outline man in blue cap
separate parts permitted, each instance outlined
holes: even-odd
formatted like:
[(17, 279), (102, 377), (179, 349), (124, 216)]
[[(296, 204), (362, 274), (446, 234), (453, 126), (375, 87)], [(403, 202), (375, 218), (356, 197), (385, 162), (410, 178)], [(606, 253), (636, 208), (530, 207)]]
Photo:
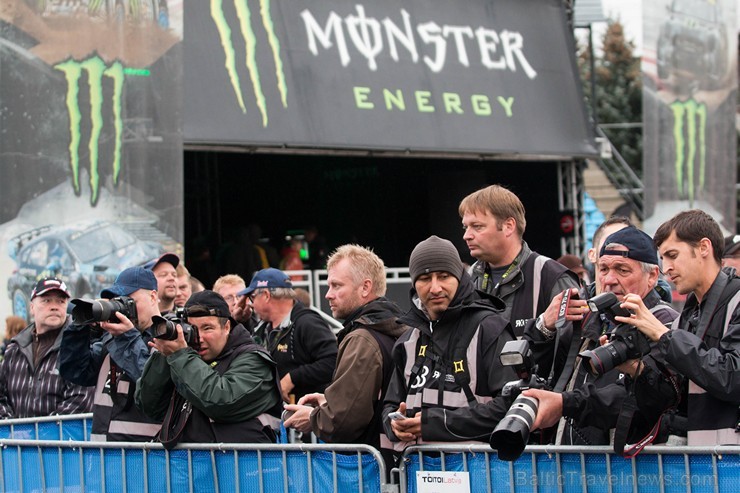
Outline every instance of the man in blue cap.
[(255, 273), (248, 287), (237, 294), (241, 296), (247, 296), (251, 302), (254, 312), (262, 319), (253, 332), (255, 341), (264, 345), (277, 363), (283, 399), (289, 403), (295, 403), (305, 394), (316, 392), (323, 392), (331, 381), (335, 369), (337, 354), (337, 342), (328, 325), (318, 313), (298, 301), (289, 276), (282, 271), (274, 268), (266, 268)]
[[(60, 372), (64, 378), (80, 385), (89, 386), (96, 385), (93, 409), (92, 441), (151, 441), (159, 432), (160, 424), (146, 417), (134, 406), (134, 393), (137, 379), (141, 377), (144, 366), (150, 354), (150, 349), (147, 344), (152, 338), (148, 330), (152, 325), (152, 317), (160, 314), (158, 305), (157, 282), (153, 271), (140, 266), (126, 269), (119, 274), (113, 286), (100, 292), (102, 300), (74, 300), (73, 323), (63, 331), (60, 352)], [(91, 336), (99, 328), (103, 330), (103, 335), (99, 339)], [(108, 317), (106, 312), (111, 306), (115, 307)]]

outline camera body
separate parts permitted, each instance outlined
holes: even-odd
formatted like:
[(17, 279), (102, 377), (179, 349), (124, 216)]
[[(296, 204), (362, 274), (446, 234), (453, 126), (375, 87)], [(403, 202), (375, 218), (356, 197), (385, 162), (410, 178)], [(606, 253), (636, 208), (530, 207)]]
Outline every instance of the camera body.
[(609, 333), (609, 343), (591, 350), (578, 354), (589, 362), (592, 374), (603, 375), (617, 366), (629, 360), (639, 358), (649, 353), (651, 349), (649, 340), (635, 326), (615, 321), (615, 316), (629, 317), (631, 315), (629, 311), (621, 307), (619, 301), (613, 293), (607, 292), (592, 298), (587, 301), (589, 308), (592, 312), (602, 314), (616, 325)]
[(98, 300), (88, 299), (74, 299), (70, 301), (75, 305), (72, 311), (72, 318), (74, 323), (78, 325), (88, 325), (100, 322), (111, 322), (116, 323), (120, 322), (115, 313), (120, 313), (126, 316), (136, 326), (138, 319), (135, 300), (127, 296), (121, 296), (107, 300), (103, 299)]
[(521, 395), (522, 391), (529, 389), (538, 389), (551, 390), (547, 382), (536, 374), (536, 365), (533, 365), (529, 343), (525, 340), (513, 340), (505, 344), (500, 356), (502, 366), (513, 366), (520, 379), (506, 383), (502, 390), (502, 396), (508, 397), (517, 396), (505, 415), (495, 428), (490, 437), (490, 446), (496, 450), (500, 459), (509, 461), (516, 460), (524, 450), (529, 439), (530, 431), (537, 414), (539, 402), (536, 398)]
[(181, 325), (184, 338), (189, 347), (193, 348), (197, 351), (200, 347), (200, 339), (198, 329), (187, 322), (187, 312), (185, 308), (176, 308), (174, 312), (171, 312), (163, 316), (156, 315), (152, 317), (152, 323), (151, 331), (154, 338), (171, 341), (177, 339), (177, 324)]

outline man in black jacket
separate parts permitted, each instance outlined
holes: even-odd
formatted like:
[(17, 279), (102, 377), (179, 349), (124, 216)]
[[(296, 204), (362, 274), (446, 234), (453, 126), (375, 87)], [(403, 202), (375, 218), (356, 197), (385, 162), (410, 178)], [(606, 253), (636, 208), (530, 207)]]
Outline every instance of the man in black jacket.
[[(487, 442), (496, 425), (507, 412), (510, 402), (499, 395), (504, 384), (517, 379), (513, 369), (501, 365), (499, 357), (504, 344), (515, 338), (510, 324), (500, 316), (503, 306), (499, 300), (479, 298), (454, 246), (450, 241), (433, 236), (417, 244), (411, 254), (409, 268), (414, 287), (411, 293), (412, 309), (398, 321), (412, 327), (397, 342), (393, 350), (394, 370), (385, 400), (383, 422), (387, 436), (399, 452), (408, 445), (432, 442)], [(390, 413), (400, 413), (392, 420)]]
[[(626, 297), (624, 306), (636, 314), (630, 322), (657, 344), (659, 351), (652, 360), (642, 364), (631, 362), (630, 371), (639, 375), (635, 382), (635, 394), (640, 413), (656, 415), (665, 402), (674, 402), (679, 399), (687, 405), (678, 409), (686, 417), (688, 445), (739, 445), (738, 423), (740, 403), (740, 380), (737, 375), (740, 364), (740, 280), (733, 269), (721, 270), (721, 263), (724, 240), (719, 226), (707, 213), (699, 210), (688, 210), (680, 213), (661, 225), (653, 236), (663, 261), (663, 270), (680, 294), (688, 295), (682, 312), (669, 329), (662, 325), (640, 300), (633, 296)], [(684, 386), (666, 385), (678, 376), (683, 376)]]
[(150, 418), (163, 421), (160, 439), (168, 448), (179, 442), (190, 443), (270, 443), (276, 440), (275, 432), (281, 407), (274, 362), (262, 347), (254, 343), (245, 328), (230, 319), (229, 306), (223, 298), (215, 292), (206, 290), (192, 295), (185, 306), (186, 319), (193, 331), (186, 341), (181, 324), (176, 325), (176, 339), (155, 338), (149, 345), (156, 350), (147, 363), (136, 390), (136, 405)]
[[(610, 443), (610, 429), (614, 428), (627, 393), (622, 380), (625, 375), (616, 367), (600, 375), (595, 375), (590, 368), (590, 362), (578, 356), (572, 368), (566, 369), (571, 375), (567, 386), (561, 394), (542, 390), (528, 390), (524, 394), (539, 399), (539, 409), (533, 428), (546, 428), (555, 425), (561, 417), (565, 417), (559, 428), (557, 444), (605, 445)], [(630, 295), (638, 297), (662, 324), (669, 324), (679, 314), (665, 303), (654, 290), (659, 274), (658, 258), (652, 239), (644, 232), (630, 225), (611, 234), (605, 240), (597, 261), (596, 272), (599, 287), (603, 293), (613, 293), (620, 302)], [(612, 331), (615, 325), (604, 313), (593, 313), (588, 311), (585, 300), (571, 299), (568, 308), (568, 319), (573, 320), (583, 319), (583, 331), (578, 353), (598, 348), (601, 338)], [(558, 295), (542, 316), (543, 324), (550, 329), (554, 327), (561, 299)]]
[(276, 268), (268, 268), (256, 272), (249, 286), (237, 294), (249, 297), (255, 313), (260, 317), (261, 323), (253, 330), (253, 336), (257, 342), (264, 345), (277, 363), (283, 400), (289, 403), (294, 403), (307, 393), (323, 392), (331, 380), (336, 365), (337, 345), (336, 339), (328, 325), (318, 313), (297, 301), (289, 276)]

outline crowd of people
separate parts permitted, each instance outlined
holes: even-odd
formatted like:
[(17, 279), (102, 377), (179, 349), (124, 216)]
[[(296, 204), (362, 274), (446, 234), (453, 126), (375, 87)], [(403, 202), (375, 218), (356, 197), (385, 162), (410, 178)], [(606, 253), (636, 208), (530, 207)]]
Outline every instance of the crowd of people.
[[(74, 306), (68, 316), (69, 292), (62, 279), (40, 279), (30, 296), (34, 322), (8, 341), (0, 371), (0, 418), (93, 412), (93, 440), (162, 442), (167, 447), (194, 442), (275, 443), (282, 425), (329, 443), (365, 443), (380, 449), (389, 466), (407, 445), (445, 442), (489, 443), (493, 430), (511, 427), (523, 432), (523, 444), (613, 445), (618, 452), (631, 456), (650, 443), (701, 445), (740, 444), (740, 284), (734, 262), (740, 261), (740, 237), (723, 238), (719, 224), (703, 211), (688, 209), (662, 224), (652, 238), (625, 218), (609, 218), (596, 232), (588, 258), (595, 267), (593, 284), (579, 258), (550, 259), (531, 250), (524, 239), (527, 218), (520, 199), (506, 188), (493, 184), (464, 197), (459, 206), (464, 241), (476, 262), (467, 268), (452, 242), (434, 235), (418, 243), (409, 256), (410, 310), (405, 313), (386, 294), (385, 263), (371, 248), (350, 244), (341, 246), (327, 257), (327, 299), (333, 316), (344, 324), (336, 336), (318, 312), (303, 303), (288, 274), (272, 267), (260, 269), (248, 281), (234, 272), (217, 278), (209, 290), (196, 283), (177, 255), (167, 253), (143, 265), (126, 268), (90, 307)], [(680, 313), (672, 307), (669, 280), (686, 301)]]

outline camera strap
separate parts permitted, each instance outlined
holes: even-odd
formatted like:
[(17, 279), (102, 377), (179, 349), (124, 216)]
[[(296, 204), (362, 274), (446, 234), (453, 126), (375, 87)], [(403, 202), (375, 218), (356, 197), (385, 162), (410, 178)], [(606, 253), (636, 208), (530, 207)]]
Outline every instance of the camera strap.
[(567, 309), (571, 294), (570, 288), (563, 291), (563, 297), (558, 314), (558, 318), (555, 325), (556, 331), (556, 335), (552, 367), (548, 382), (552, 387), (554, 392), (563, 392), (572, 374), (571, 369), (575, 368), (575, 361), (580, 351), (581, 341), (581, 321), (575, 321), (572, 323), (573, 331), (570, 345), (565, 363), (557, 381), (554, 386), (551, 385), (554, 377), (555, 367), (557, 360), (557, 354), (561, 329), (565, 326)]

